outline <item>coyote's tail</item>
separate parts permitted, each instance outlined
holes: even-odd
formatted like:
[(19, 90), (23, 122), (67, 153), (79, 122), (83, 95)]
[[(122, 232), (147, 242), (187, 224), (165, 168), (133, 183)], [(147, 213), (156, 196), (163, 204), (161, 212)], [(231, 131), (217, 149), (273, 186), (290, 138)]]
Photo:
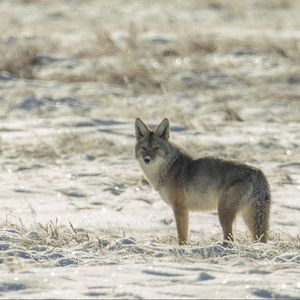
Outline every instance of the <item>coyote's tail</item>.
[(252, 218), (253, 230), (252, 235), (253, 233), (253, 239), (261, 242), (265, 242), (267, 241), (269, 226), (270, 211), (271, 203), (271, 195), (269, 185), (265, 176), (261, 171), (261, 176), (258, 176), (257, 181), (255, 186), (256, 186), (253, 196)]

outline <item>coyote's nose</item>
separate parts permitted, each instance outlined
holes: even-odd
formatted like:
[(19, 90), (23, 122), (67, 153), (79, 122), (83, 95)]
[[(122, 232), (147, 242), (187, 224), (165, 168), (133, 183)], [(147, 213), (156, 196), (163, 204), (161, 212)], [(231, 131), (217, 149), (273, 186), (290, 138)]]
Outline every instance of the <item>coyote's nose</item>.
[(150, 163), (151, 159), (151, 157), (149, 156), (145, 156), (144, 159), (144, 161), (146, 164)]

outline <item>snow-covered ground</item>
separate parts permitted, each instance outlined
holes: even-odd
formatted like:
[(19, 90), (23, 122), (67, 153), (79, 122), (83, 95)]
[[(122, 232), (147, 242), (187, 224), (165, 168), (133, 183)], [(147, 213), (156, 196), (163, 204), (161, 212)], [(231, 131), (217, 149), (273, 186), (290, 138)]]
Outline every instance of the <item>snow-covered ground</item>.
[[(168, 1), (68, 1), (2, 0), (0, 4), (0, 172), (1, 182), (0, 219), (0, 298), (289, 298), (300, 298), (300, 61), (300, 23), (297, 13), (300, 4), (297, 0), (235, 1)], [(216, 212), (192, 212), (191, 217), (191, 240), (189, 245), (180, 247), (176, 244), (176, 230), (171, 210), (145, 181), (134, 157), (134, 120), (138, 116), (154, 127), (164, 117), (170, 118), (172, 139), (197, 157), (210, 155), (239, 160), (261, 168), (268, 177), (272, 191), (271, 231), (269, 244), (251, 244), (243, 222), (237, 218), (235, 231), (236, 241), (232, 248), (223, 248), (220, 244), (222, 236)]]

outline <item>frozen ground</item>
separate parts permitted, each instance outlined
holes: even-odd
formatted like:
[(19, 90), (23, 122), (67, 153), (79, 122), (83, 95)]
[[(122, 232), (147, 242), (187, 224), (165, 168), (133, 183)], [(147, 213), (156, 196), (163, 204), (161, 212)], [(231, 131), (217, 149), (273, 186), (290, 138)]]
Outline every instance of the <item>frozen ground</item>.
[[(297, 0), (241, 1), (175, 1), (68, 1), (2, 0), (0, 4), (0, 161), (1, 190), (0, 211), (0, 298), (273, 298), (300, 299), (300, 294), (300, 50), (300, 22), (298, 16), (300, 5)], [(270, 181), (273, 197), (270, 240), (267, 245), (250, 244), (244, 224), (238, 219), (235, 232), (236, 242), (230, 250), (220, 246), (221, 232), (216, 212), (196, 212), (191, 215), (191, 243), (183, 247), (177, 246), (175, 227), (171, 211), (145, 181), (134, 157), (134, 120), (137, 115), (154, 126), (166, 115), (171, 120), (172, 140), (197, 156), (212, 155), (242, 161), (262, 168)]]

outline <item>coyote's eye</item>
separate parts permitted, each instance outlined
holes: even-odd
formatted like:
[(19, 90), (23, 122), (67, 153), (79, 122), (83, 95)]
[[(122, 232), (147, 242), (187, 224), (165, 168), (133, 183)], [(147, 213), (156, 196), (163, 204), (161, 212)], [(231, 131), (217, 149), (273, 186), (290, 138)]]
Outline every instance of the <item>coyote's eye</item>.
[(159, 150), (159, 146), (158, 148), (157, 146), (152, 149), (155, 151)]
[(146, 151), (148, 149), (145, 147), (141, 147), (143, 151)]

